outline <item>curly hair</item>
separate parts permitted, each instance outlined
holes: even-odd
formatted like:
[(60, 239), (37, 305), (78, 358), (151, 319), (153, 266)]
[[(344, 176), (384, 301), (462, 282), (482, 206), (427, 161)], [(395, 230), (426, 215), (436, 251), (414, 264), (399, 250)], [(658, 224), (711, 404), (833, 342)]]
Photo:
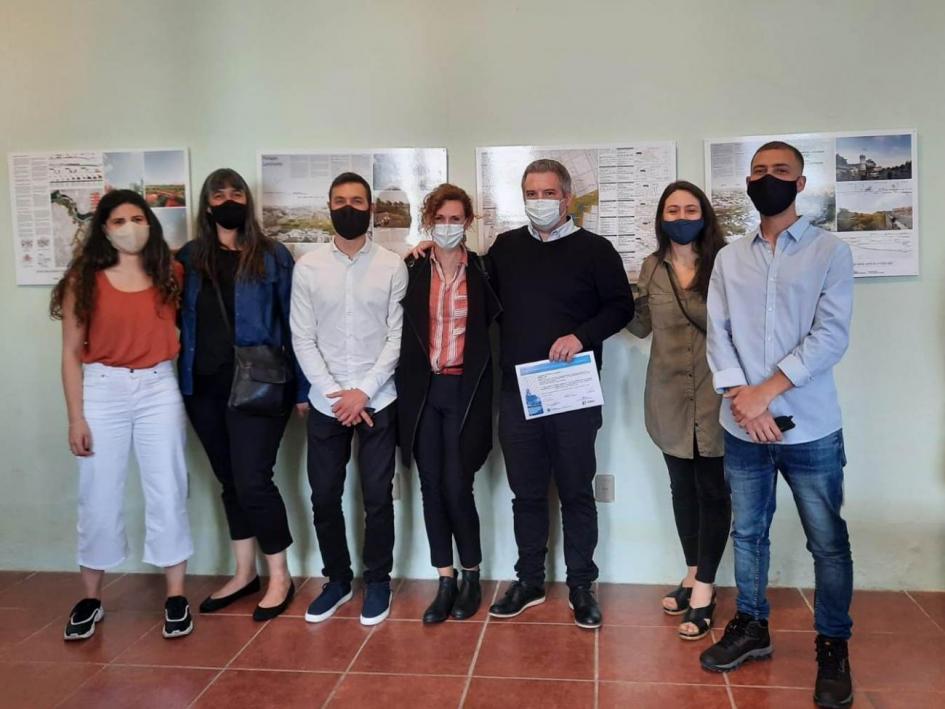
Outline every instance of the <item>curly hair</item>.
[(421, 229), (429, 230), (434, 226), (436, 213), (446, 201), (460, 201), (463, 206), (465, 218), (469, 220), (475, 217), (471, 199), (467, 192), (461, 188), (450, 183), (442, 183), (427, 195), (423, 202), (420, 215)]
[(143, 197), (136, 192), (122, 189), (108, 192), (98, 203), (85, 236), (77, 246), (72, 259), (64, 275), (53, 289), (50, 299), (50, 316), (55, 319), (63, 319), (63, 304), (68, 291), (75, 295), (74, 313), (80, 324), (88, 324), (93, 312), (96, 294), (96, 274), (118, 263), (118, 252), (106, 237), (105, 224), (114, 209), (124, 204), (134, 205), (144, 213), (149, 227), (149, 237), (141, 253), (143, 269), (157, 289), (162, 303), (177, 305), (182, 290), (172, 268), (172, 254), (164, 238), (161, 224)]

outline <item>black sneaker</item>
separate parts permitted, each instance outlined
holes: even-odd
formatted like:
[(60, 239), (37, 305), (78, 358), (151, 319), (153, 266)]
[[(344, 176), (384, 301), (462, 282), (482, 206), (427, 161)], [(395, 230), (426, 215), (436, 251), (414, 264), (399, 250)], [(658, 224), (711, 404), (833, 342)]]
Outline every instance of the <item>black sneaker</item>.
[(589, 586), (581, 586), (570, 589), (569, 598), (569, 606), (573, 612), (575, 624), (582, 628), (589, 629), (595, 629), (602, 626), (602, 614), (598, 603)]
[(725, 672), (736, 669), (746, 660), (768, 658), (773, 651), (771, 643), (767, 620), (758, 620), (747, 614), (738, 612), (726, 627), (723, 637), (700, 655), (700, 663), (704, 669), (716, 672)]
[(194, 630), (194, 625), (187, 599), (183, 596), (167, 597), (165, 605), (164, 618), (163, 637), (169, 639), (188, 635)]
[(104, 618), (104, 611), (100, 599), (86, 598), (77, 603), (72, 610), (64, 632), (64, 639), (68, 641), (87, 639), (94, 634), (96, 624)]
[(514, 581), (508, 589), (501, 600), (491, 606), (489, 612), (491, 616), (499, 618), (510, 618), (518, 615), (528, 608), (543, 603), (545, 599), (545, 592), (543, 586), (532, 586), (519, 581)]
[(822, 635), (816, 635), (816, 655), (818, 666), (818, 670), (814, 693), (814, 701), (817, 706), (836, 709), (850, 705), (853, 700), (853, 693), (847, 643), (844, 639), (832, 638)]

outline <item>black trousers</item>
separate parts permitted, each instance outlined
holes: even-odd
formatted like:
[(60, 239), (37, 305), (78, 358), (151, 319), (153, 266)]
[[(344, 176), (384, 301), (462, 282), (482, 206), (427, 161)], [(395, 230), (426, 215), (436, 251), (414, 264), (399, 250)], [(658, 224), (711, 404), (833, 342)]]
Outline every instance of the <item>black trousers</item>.
[(283, 551), (292, 543), (285, 506), (273, 478), (277, 453), (290, 412), (280, 417), (267, 417), (250, 415), (228, 408), (226, 396), (221, 393), (196, 395), (183, 397), (190, 421), (207, 454), (214, 473), (222, 485), (222, 498), (231, 540), (255, 538), (264, 554), (273, 554)]
[(722, 457), (702, 457), (698, 451), (698, 446), (694, 444), (694, 459), (683, 459), (664, 454), (669, 473), (675, 522), (687, 565), (697, 567), (696, 580), (705, 583), (714, 583), (717, 570), (727, 542), (731, 523), (731, 503), (729, 490), (725, 481)]
[(564, 538), (564, 555), (567, 568), (567, 585), (572, 588), (587, 585), (597, 579), (598, 569), (593, 559), (598, 537), (597, 513), (592, 482), (596, 473), (595, 440), (603, 419), (600, 407), (568, 412), (526, 421), (514, 379), (512, 386), (503, 386), (500, 403), (499, 436), (505, 459), (509, 483), (514, 495), (513, 506), (514, 529), (519, 556), (515, 569), (520, 580), (529, 584), (544, 584), (549, 524), (548, 495), (550, 480), (554, 479), (560, 499)]
[(332, 581), (350, 582), (353, 578), (342, 504), (346, 470), (351, 454), (351, 442), (356, 428), (359, 441), (358, 463), (365, 514), (365, 535), (363, 548), (364, 580), (369, 583), (389, 580), (393, 563), (394, 523), (392, 484), (395, 466), (396, 434), (396, 403), (372, 414), (373, 428), (361, 423), (354, 427), (345, 427), (334, 418), (311, 409), (308, 416), (308, 474), (311, 487), (314, 525), (324, 565), (323, 574)]
[(481, 563), (480, 525), (473, 492), (474, 474), (465, 474), (460, 452), (460, 433), (464, 412), (461, 406), (461, 376), (433, 375), (424, 408), (418, 426), (415, 454), (421, 485), (425, 525), (431, 552), (431, 563), (438, 568), (453, 566), (453, 540), (455, 539), (461, 564), (464, 568), (471, 569)]

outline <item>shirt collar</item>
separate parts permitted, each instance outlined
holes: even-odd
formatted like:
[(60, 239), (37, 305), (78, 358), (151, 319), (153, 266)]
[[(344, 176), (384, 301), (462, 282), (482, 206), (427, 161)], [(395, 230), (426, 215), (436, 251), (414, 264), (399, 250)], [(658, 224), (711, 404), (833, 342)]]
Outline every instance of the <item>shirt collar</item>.
[[(460, 264), (461, 268), (458, 270), (456, 275), (459, 276), (464, 273), (468, 263), (468, 252), (465, 245), (461, 245), (461, 255)], [(435, 255), (435, 249), (431, 249), (430, 254), (431, 262), (439, 278), (444, 281), (446, 280), (440, 264)]]
[[(368, 235), (363, 246), (354, 256), (350, 258), (350, 261), (355, 261), (363, 255), (370, 253), (373, 248), (373, 241), (370, 235)], [(337, 247), (334, 236), (330, 241), (330, 250), (347, 259), (349, 257)]]
[[(787, 234), (796, 242), (801, 241), (811, 225), (811, 217), (802, 215), (792, 224), (779, 234), (779, 238), (783, 234)], [(754, 236), (755, 241), (759, 240), (764, 241), (764, 237), (759, 226)]]
[[(468, 263), (468, 252), (465, 245), (460, 245), (461, 252), (461, 256), (460, 263), (465, 267)], [(438, 264), (438, 261), (436, 257), (436, 252), (435, 248), (430, 250), (431, 261), (436, 264)]]
[[(547, 240), (548, 242), (557, 240), (565, 237), (577, 231), (580, 227), (577, 226), (572, 217), (569, 216), (565, 222), (550, 233)], [(536, 228), (529, 222), (527, 226), (530, 234), (535, 238), (541, 241), (541, 236)]]

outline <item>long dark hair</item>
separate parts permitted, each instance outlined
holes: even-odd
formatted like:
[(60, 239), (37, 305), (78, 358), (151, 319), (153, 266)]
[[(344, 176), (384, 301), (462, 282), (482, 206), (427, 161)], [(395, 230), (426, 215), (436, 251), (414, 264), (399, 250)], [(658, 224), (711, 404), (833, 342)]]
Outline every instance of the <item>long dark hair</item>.
[(666, 187), (659, 200), (655, 222), (655, 228), (658, 246), (655, 253), (661, 261), (670, 249), (671, 240), (663, 231), (663, 211), (667, 200), (675, 191), (683, 190), (690, 193), (699, 201), (704, 227), (700, 235), (693, 244), (697, 257), (697, 269), (695, 277), (687, 289), (697, 291), (705, 300), (708, 293), (709, 283), (715, 258), (719, 250), (727, 244), (722, 235), (716, 214), (707, 196), (699, 187), (687, 181), (675, 181)]
[(216, 257), (219, 244), (216, 225), (209, 211), (210, 197), (214, 191), (226, 188), (241, 190), (246, 198), (247, 213), (243, 226), (239, 228), (236, 241), (240, 249), (240, 258), (236, 278), (258, 280), (265, 276), (265, 253), (273, 249), (275, 241), (264, 234), (256, 217), (254, 201), (248, 185), (239, 173), (229, 168), (220, 168), (211, 173), (206, 179), (201, 189), (197, 209), (196, 235), (193, 248), (193, 264), (198, 271), (212, 279), (216, 279)]
[(113, 210), (124, 204), (131, 204), (141, 209), (145, 216), (149, 227), (149, 237), (141, 254), (143, 269), (157, 289), (162, 303), (177, 304), (181, 289), (172, 269), (172, 254), (164, 239), (162, 226), (143, 197), (132, 190), (121, 189), (109, 192), (98, 202), (86, 235), (76, 248), (74, 255), (64, 275), (54, 288), (50, 300), (50, 315), (55, 319), (63, 319), (63, 303), (68, 289), (75, 295), (74, 313), (79, 323), (86, 324), (90, 321), (96, 296), (96, 273), (119, 263), (119, 254), (106, 237), (105, 226)]

